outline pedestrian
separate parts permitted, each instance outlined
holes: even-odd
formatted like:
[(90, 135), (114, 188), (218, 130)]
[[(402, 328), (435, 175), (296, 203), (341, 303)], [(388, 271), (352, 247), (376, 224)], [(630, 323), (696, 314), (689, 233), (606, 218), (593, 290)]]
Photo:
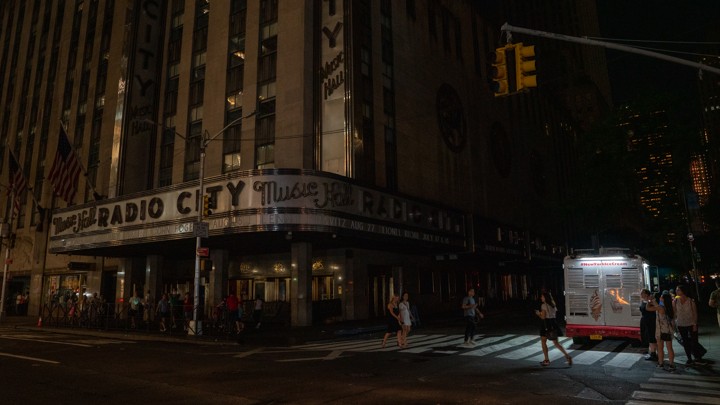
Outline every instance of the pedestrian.
[(556, 316), (557, 308), (552, 296), (549, 292), (542, 292), (540, 296), (541, 306), (540, 310), (536, 310), (536, 315), (541, 318), (542, 322), (540, 334), (541, 338), (541, 343), (544, 359), (541, 363), (542, 366), (548, 366), (550, 362), (549, 359), (547, 340), (551, 340), (556, 348), (563, 353), (569, 366), (573, 363), (572, 358), (558, 341), (560, 328), (557, 323)]
[(16, 297), (16, 301), (15, 310), (16, 315), (22, 315), (22, 314), (23, 295), (21, 291), (19, 291)]
[[(655, 336), (657, 344), (657, 367), (671, 372), (675, 371), (674, 359), (675, 355), (672, 341), (673, 339), (673, 320), (674, 316), (672, 295), (668, 292), (662, 294), (658, 303), (653, 300), (649, 301), (646, 310), (656, 313), (656, 321)], [(669, 363), (665, 367), (664, 360), (664, 351), (667, 350)]]
[(171, 329), (177, 329), (177, 321), (181, 315), (182, 307), (180, 297), (180, 293), (175, 289), (173, 289), (169, 297), (170, 311), (171, 320), (172, 324)]
[(717, 317), (718, 324), (720, 327), (720, 279), (715, 279), (715, 285), (717, 289), (711, 293), (708, 304), (711, 308), (715, 308)]
[(148, 290), (144, 298), (143, 303), (143, 319), (146, 324), (150, 324), (153, 320), (154, 308), (154, 303), (152, 295), (150, 290)]
[(678, 331), (682, 339), (682, 344), (687, 357), (686, 366), (691, 366), (696, 362), (702, 362), (702, 356), (697, 356), (698, 337), (697, 310), (697, 306), (694, 300), (687, 295), (689, 289), (684, 285), (680, 285), (676, 287), (676, 292), (678, 296), (673, 303), (673, 310)]
[(239, 333), (240, 330), (237, 317), (239, 312), (239, 301), (235, 293), (230, 293), (226, 299), (226, 304), (228, 328), (234, 333)]
[(387, 317), (387, 329), (382, 341), (381, 347), (385, 349), (388, 337), (394, 334), (397, 336), (397, 343), (398, 347), (402, 346), (402, 332), (400, 314), (399, 306), (398, 305), (399, 300), (398, 295), (392, 294), (389, 299), (386, 307), (387, 311), (386, 315)]
[(471, 287), (467, 292), (467, 296), (463, 298), (462, 306), (464, 317), (466, 324), (464, 336), (464, 341), (463, 345), (469, 347), (475, 346), (474, 339), (477, 320), (476, 317), (483, 318), (485, 317), (479, 310), (474, 298), (475, 294), (475, 290)]
[(190, 322), (193, 318), (194, 300), (187, 291), (184, 296), (183, 304), (184, 326), (184, 331), (188, 331), (189, 326)]
[(256, 323), (256, 329), (260, 329), (262, 319), (264, 302), (261, 296), (257, 295), (256, 299), (254, 304), (253, 319)]
[(412, 326), (413, 318), (410, 310), (411, 306), (409, 302), (409, 294), (405, 291), (402, 296), (402, 301), (398, 305), (400, 316), (402, 331), (402, 347), (407, 347), (407, 338)]
[(141, 315), (142, 311), (141, 299), (137, 296), (137, 291), (134, 291), (132, 295), (129, 300), (129, 308), (128, 315), (130, 318), (131, 329), (135, 329), (137, 325), (136, 322), (139, 316)]
[(168, 295), (164, 293), (158, 303), (156, 307), (156, 312), (160, 318), (160, 331), (164, 333), (167, 329), (167, 322), (170, 315), (170, 310), (171, 312), (170, 305), (168, 299)]
[(641, 298), (640, 311), (641, 315), (640, 326), (641, 341), (643, 346), (648, 347), (648, 353), (645, 357), (645, 360), (654, 361), (658, 360), (657, 350), (656, 329), (656, 312), (648, 310), (646, 306), (654, 304), (649, 301), (656, 302), (653, 294), (648, 289), (643, 289), (641, 292)]

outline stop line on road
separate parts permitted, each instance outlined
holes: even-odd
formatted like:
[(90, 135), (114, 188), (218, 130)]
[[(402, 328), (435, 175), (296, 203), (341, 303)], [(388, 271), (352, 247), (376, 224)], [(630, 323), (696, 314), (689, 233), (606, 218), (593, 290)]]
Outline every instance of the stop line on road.
[[(302, 351), (329, 351), (337, 354), (333, 358), (341, 357), (336, 353), (349, 352), (394, 352), (412, 354), (456, 355), (482, 357), (494, 357), (502, 359), (537, 363), (544, 359), (540, 344), (540, 337), (536, 335), (518, 335), (514, 334), (498, 335), (477, 335), (475, 345), (470, 347), (463, 345), (464, 335), (416, 334), (408, 337), (408, 347), (404, 348), (398, 347), (394, 340), (388, 340), (388, 347), (382, 348), (378, 339), (315, 343), (295, 346), (291, 349)], [(571, 338), (561, 337), (558, 342), (573, 356), (574, 364), (590, 365), (600, 363), (605, 366), (628, 369), (643, 357), (641, 349), (631, 347), (627, 340), (603, 340), (590, 347), (574, 345)], [(563, 354), (549, 342), (549, 359), (553, 361), (564, 358)]]

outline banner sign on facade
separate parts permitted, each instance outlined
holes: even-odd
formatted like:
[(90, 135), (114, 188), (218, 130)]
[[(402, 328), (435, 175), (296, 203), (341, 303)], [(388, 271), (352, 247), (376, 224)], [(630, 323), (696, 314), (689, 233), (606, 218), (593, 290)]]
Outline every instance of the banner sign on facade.
[[(298, 170), (296, 174), (264, 174), (223, 176), (221, 180), (208, 179), (203, 194), (209, 194), (213, 203), (212, 216), (206, 220), (210, 235), (286, 230), (303, 230), (324, 232), (347, 231), (419, 241), (462, 249), (466, 242), (464, 213), (353, 184), (349, 180), (336, 176)], [(179, 185), (167, 188), (157, 193), (141, 193), (54, 211), (51, 224), (49, 248), (52, 253), (69, 252), (110, 246), (129, 245), (156, 241), (191, 238), (196, 235), (197, 212), (201, 194), (198, 188)]]

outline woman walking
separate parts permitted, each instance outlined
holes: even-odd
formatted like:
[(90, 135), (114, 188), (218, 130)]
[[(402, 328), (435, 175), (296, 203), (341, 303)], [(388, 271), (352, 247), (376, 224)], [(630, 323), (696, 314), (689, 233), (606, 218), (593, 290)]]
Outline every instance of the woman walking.
[(400, 314), (398, 303), (399, 299), (397, 295), (394, 294), (390, 296), (389, 301), (387, 305), (387, 330), (383, 338), (382, 344), (382, 348), (385, 348), (387, 341), (388, 337), (393, 334), (396, 334), (397, 338), (397, 345), (402, 347), (402, 334)]
[(402, 343), (401, 347), (407, 347), (407, 337), (411, 329), (412, 321), (413, 321), (410, 309), (409, 295), (406, 291), (402, 296), (402, 301), (398, 304), (400, 315), (401, 324), (402, 330)]
[(543, 292), (540, 297), (541, 303), (541, 309), (536, 311), (536, 315), (542, 319), (542, 326), (540, 332), (542, 349), (544, 357), (544, 359), (541, 363), (542, 366), (548, 366), (550, 362), (548, 352), (547, 340), (551, 340), (556, 348), (564, 354), (568, 365), (572, 366), (572, 358), (558, 341), (559, 331), (560, 330), (556, 320), (556, 305), (550, 293), (548, 292)]

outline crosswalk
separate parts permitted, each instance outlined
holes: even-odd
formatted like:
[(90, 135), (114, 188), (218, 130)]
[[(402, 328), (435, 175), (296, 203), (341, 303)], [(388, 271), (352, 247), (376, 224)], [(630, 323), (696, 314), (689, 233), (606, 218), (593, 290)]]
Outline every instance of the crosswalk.
[(691, 373), (679, 375), (662, 372), (657, 372), (645, 383), (640, 385), (640, 389), (633, 392), (631, 400), (626, 403), (628, 405), (687, 404), (720, 405), (720, 377)]
[[(378, 339), (314, 343), (295, 346), (293, 349), (307, 351), (329, 351), (334, 353), (353, 352), (395, 352), (408, 354), (449, 355), (484, 357), (538, 363), (544, 359), (539, 336), (510, 334), (498, 335), (480, 335), (476, 337), (474, 346), (468, 347), (463, 345), (464, 335), (424, 334), (415, 334), (408, 337), (408, 346), (404, 348), (398, 347), (394, 340), (388, 340), (388, 346), (383, 348)], [(573, 364), (586, 365), (600, 364), (604, 366), (628, 369), (643, 358), (642, 349), (632, 347), (627, 340), (606, 340), (582, 346), (573, 343), (572, 338), (560, 337), (559, 342), (573, 358)], [(549, 361), (564, 360), (562, 352), (549, 342)]]

